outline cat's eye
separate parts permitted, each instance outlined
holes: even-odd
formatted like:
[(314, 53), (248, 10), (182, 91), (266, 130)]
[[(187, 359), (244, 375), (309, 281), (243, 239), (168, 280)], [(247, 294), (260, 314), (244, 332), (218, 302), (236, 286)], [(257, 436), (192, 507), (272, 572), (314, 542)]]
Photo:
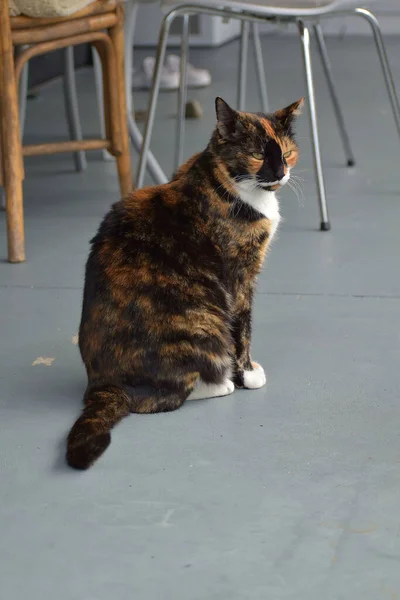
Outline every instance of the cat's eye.
[(253, 152), (255, 153), (252, 153), (253, 158), (257, 159), (258, 160), (262, 160), (264, 159), (264, 155), (263, 154), (258, 152)]
[(292, 153), (292, 150), (290, 150), (288, 151), (284, 153), (283, 152), (283, 156), (285, 159), (290, 157)]

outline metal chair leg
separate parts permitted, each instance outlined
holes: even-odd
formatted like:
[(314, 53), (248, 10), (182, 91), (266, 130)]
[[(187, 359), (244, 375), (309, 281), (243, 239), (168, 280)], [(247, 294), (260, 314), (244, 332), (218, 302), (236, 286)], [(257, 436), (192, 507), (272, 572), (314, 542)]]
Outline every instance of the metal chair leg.
[[(91, 50), (94, 70), (94, 74), (96, 93), (97, 103), (99, 115), (100, 127), (100, 134), (102, 138), (106, 138), (106, 132), (104, 116), (104, 108), (103, 85), (102, 64), (98, 53), (92, 45)], [(102, 154), (103, 160), (108, 161), (114, 161), (115, 159), (113, 155), (106, 150), (102, 150)]]
[(183, 158), (184, 128), (185, 130), (185, 111), (187, 95), (187, 70), (188, 56), (189, 34), (189, 15), (187, 14), (183, 16), (183, 25), (181, 41), (180, 68), (180, 78), (178, 94), (177, 128), (176, 135), (175, 166), (175, 170), (181, 165)]
[(164, 62), (168, 37), (170, 28), (175, 16), (175, 11), (172, 11), (164, 18), (160, 32), (156, 58), (155, 68), (149, 106), (147, 119), (139, 161), (136, 184), (138, 188), (143, 187), (145, 171), (149, 155), (149, 149), (154, 122), (157, 105), (162, 67)]
[[(28, 89), (29, 67), (29, 61), (24, 66), (22, 70), (19, 82), (18, 93), (20, 129), (21, 135), (22, 140), (24, 131), (26, 115), (27, 99)], [(16, 53), (23, 51), (28, 48), (27, 44), (16, 48)]]
[(366, 9), (361, 8), (357, 8), (354, 12), (368, 21), (372, 29), (377, 51), (380, 61), (384, 78), (390, 101), (396, 126), (400, 136), (400, 106), (392, 74), (387, 55), (379, 23), (375, 15)]
[(308, 96), (308, 102), (310, 122), (312, 136), (311, 137), (312, 141), (314, 162), (321, 221), (320, 228), (323, 232), (330, 230), (330, 225), (326, 200), (325, 187), (320, 151), (318, 130), (316, 109), (314, 89), (310, 48), (310, 35), (309, 30), (302, 20), (298, 20), (298, 27), (302, 44), (302, 48)]
[(23, 137), (26, 115), (27, 99), (28, 83), (29, 67), (29, 63), (26, 63), (23, 68), (21, 73), (19, 85), (19, 114), (20, 122), (21, 140)]
[(259, 88), (260, 97), (262, 110), (265, 114), (269, 112), (269, 105), (267, 87), (266, 77), (261, 44), (259, 29), (259, 24), (253, 21), (252, 26), (252, 32), (253, 46), (255, 58), (256, 71)]
[[(168, 180), (168, 179), (152, 152), (149, 149), (147, 157), (147, 169), (150, 176), (156, 185), (165, 184)], [(143, 137), (132, 115), (133, 114), (128, 114), (128, 128), (131, 141), (136, 151), (140, 154), (143, 142)]]
[(132, 87), (133, 56), (134, 48), (134, 35), (139, 7), (139, 4), (137, 0), (127, 0), (125, 4), (124, 39), (125, 51), (125, 70), (127, 106), (128, 113), (131, 114), (133, 110)]
[[(79, 111), (75, 76), (74, 53), (74, 48), (71, 46), (64, 49), (64, 67), (63, 86), (65, 107), (67, 119), (70, 138), (73, 140), (83, 140)], [(78, 172), (83, 171), (87, 168), (86, 156), (84, 151), (74, 152), (74, 157), (75, 167)]]
[(318, 49), (329, 90), (342, 142), (348, 167), (355, 165), (355, 160), (350, 141), (345, 124), (342, 110), (339, 102), (334, 83), (331, 67), (323, 34), (320, 24), (316, 24), (313, 26)]
[(246, 91), (248, 60), (248, 49), (249, 27), (250, 25), (248, 21), (241, 21), (241, 32), (239, 54), (239, 74), (238, 79), (237, 102), (238, 110), (241, 111), (245, 110), (245, 103), (246, 99), (245, 97)]
[[(134, 51), (134, 35), (137, 16), (139, 5), (136, 0), (130, 0), (126, 5), (124, 34), (125, 44), (125, 67), (126, 89), (128, 117), (128, 128), (132, 144), (138, 154), (140, 154), (143, 142), (143, 138), (134, 118), (134, 111), (132, 93), (133, 49)], [(148, 151), (147, 169), (155, 184), (161, 184), (165, 183), (169, 180), (151, 151)]]

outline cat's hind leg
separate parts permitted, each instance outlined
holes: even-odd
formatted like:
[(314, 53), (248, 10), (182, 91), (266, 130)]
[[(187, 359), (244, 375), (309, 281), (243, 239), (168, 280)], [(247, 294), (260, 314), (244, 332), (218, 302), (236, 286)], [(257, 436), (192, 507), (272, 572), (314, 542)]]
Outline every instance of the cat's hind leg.
[(231, 394), (236, 389), (232, 380), (231, 382), (233, 345), (229, 328), (224, 319), (211, 319), (207, 313), (201, 313), (201, 322), (192, 322), (187, 324), (188, 329), (170, 332), (169, 336), (163, 333), (168, 340), (174, 337), (179, 337), (177, 342), (165, 341), (157, 351), (147, 353), (143, 379), (149, 381), (152, 389), (151, 393), (141, 398), (134, 397), (134, 412), (146, 413), (171, 411), (177, 409), (187, 400), (193, 400), (218, 397)]
[(199, 377), (199, 373), (189, 373), (182, 376), (153, 382), (145, 394), (133, 392), (132, 412), (145, 414), (174, 411), (181, 407), (193, 390)]
[(229, 395), (234, 392), (235, 386), (231, 379), (232, 373), (232, 361), (231, 356), (227, 353), (220, 353), (219, 355), (215, 354), (211, 356), (204, 354), (198, 363), (200, 376), (196, 382), (195, 386), (187, 400), (194, 400), (218, 397)]
[(219, 383), (207, 383), (200, 379), (198, 373), (194, 373), (185, 377), (186, 383), (182, 385), (182, 382), (164, 382), (160, 387), (154, 388), (145, 395), (137, 395), (133, 394), (133, 404), (132, 412), (145, 414), (163, 412), (168, 412), (176, 410), (181, 407), (186, 400), (195, 400), (226, 396), (234, 392), (235, 386), (231, 380), (225, 379)]
[(190, 400), (194, 400), (210, 398), (226, 396), (234, 392), (235, 387), (234, 383), (230, 379), (226, 379), (220, 383), (213, 383), (209, 384), (199, 379), (195, 387), (187, 399)]

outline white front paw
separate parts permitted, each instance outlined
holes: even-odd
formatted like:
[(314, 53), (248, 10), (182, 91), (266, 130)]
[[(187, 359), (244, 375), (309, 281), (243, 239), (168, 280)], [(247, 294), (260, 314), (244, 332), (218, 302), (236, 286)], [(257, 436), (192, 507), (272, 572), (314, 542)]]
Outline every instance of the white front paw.
[(252, 371), (248, 370), (245, 370), (243, 379), (244, 381), (244, 386), (249, 389), (256, 389), (262, 387), (266, 384), (266, 376), (263, 367), (257, 363), (252, 362), (254, 368)]

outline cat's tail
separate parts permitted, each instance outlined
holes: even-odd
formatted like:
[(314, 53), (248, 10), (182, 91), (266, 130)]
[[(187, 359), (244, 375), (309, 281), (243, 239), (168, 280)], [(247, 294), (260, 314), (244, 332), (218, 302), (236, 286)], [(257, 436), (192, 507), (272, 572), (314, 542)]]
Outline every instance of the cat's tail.
[(87, 389), (85, 396), (85, 406), (81, 415), (72, 427), (67, 439), (66, 461), (72, 468), (86, 470), (104, 453), (111, 441), (111, 429), (131, 412), (131, 400), (126, 392), (113, 385), (103, 385)]

